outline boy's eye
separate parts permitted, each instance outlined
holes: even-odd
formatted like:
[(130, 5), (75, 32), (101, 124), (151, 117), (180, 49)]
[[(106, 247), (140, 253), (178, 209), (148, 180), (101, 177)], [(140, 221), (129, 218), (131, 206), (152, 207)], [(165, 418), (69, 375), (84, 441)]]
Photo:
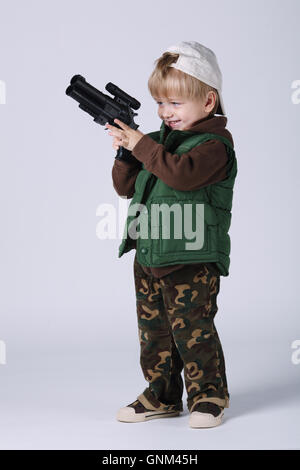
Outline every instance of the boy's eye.
[[(182, 104), (181, 103), (175, 102), (171, 102), (171, 104), (178, 105)], [(162, 104), (162, 102), (157, 102), (158, 105)]]

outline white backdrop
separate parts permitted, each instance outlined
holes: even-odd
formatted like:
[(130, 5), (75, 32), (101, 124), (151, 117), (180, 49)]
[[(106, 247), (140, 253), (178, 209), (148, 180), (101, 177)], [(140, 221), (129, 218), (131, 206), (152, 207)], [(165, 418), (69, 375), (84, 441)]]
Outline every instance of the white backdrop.
[[(291, 86), (300, 86), (299, 50), (300, 1), (216, 0), (212, 3), (200, 0), (172, 1), (60, 1), (0, 1), (0, 79), (5, 85), (0, 106), (1, 198), (0, 339), (6, 345), (6, 361), (0, 365), (1, 448), (179, 448), (293, 448), (300, 442), (294, 416), (299, 416), (299, 366), (292, 361), (292, 342), (300, 338), (298, 286), (298, 237), (300, 93)], [(230, 276), (221, 280), (216, 325), (223, 344), (232, 401), (226, 425), (200, 437), (189, 433), (186, 416), (176, 424), (157, 421), (141, 424), (143, 432), (115, 420), (116, 409), (133, 401), (146, 385), (140, 369), (133, 272), (134, 250), (118, 259), (120, 239), (102, 240), (96, 237), (97, 206), (112, 203), (118, 216), (120, 198), (113, 189), (111, 174), (115, 153), (112, 147), (112, 138), (64, 93), (71, 77), (78, 73), (104, 93), (107, 82), (113, 82), (142, 103), (136, 121), (144, 134), (160, 128), (156, 105), (146, 86), (155, 61), (167, 47), (182, 40), (196, 40), (215, 51), (223, 74), (223, 97), (228, 120), (227, 127), (233, 135), (238, 165), (230, 233), (232, 246)], [(269, 432), (258, 434), (258, 419), (270, 426)], [(284, 424), (284, 435), (273, 425), (279, 418)], [(167, 432), (153, 433), (153, 427), (167, 426)], [(74, 424), (80, 422), (81, 433), (74, 430)], [(289, 403), (293, 408), (281, 409)]]

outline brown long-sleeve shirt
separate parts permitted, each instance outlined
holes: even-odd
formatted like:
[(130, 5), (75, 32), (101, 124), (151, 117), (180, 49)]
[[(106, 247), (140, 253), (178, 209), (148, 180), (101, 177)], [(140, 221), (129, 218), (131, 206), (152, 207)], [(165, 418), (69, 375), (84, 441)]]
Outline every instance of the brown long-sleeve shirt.
[[(156, 143), (149, 135), (144, 135), (131, 151), (137, 161), (128, 163), (119, 160), (115, 160), (112, 170), (113, 187), (120, 196), (126, 196), (130, 198), (134, 196), (136, 178), (141, 168), (141, 161), (147, 170), (159, 178), (169, 186), (177, 190), (186, 191), (196, 190), (200, 188), (223, 180), (226, 176), (226, 166), (228, 158), (224, 144), (220, 141), (215, 139), (206, 142), (181, 155), (176, 154), (166, 151), (164, 145)], [(194, 132), (218, 134), (228, 139), (234, 145), (231, 133), (226, 128), (227, 120), (226, 116), (211, 116), (198, 121), (190, 130)], [(161, 267), (150, 267), (142, 266), (145, 273), (160, 278), (184, 266), (184, 263)], [(205, 263), (216, 269), (215, 263)]]

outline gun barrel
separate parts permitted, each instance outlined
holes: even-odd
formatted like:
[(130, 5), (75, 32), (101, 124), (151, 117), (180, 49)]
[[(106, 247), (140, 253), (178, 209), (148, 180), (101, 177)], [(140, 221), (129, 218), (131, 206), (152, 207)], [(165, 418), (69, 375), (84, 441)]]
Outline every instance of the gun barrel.
[(103, 109), (99, 106), (87, 96), (79, 89), (69, 86), (66, 91), (66, 94), (74, 99), (78, 102), (85, 107), (89, 108), (91, 112), (97, 116), (102, 110)]
[(80, 95), (93, 100), (100, 104), (99, 105), (103, 107), (106, 103), (108, 98), (113, 101), (110, 97), (105, 95), (94, 87), (86, 82), (86, 81), (83, 77), (79, 75), (75, 75), (71, 80), (71, 85), (67, 88), (66, 93), (72, 97), (72, 92), (80, 93)]
[(85, 78), (78, 74), (73, 76), (65, 92), (69, 96), (78, 102), (81, 109), (87, 112), (94, 117), (95, 122), (103, 125), (107, 122), (113, 122), (113, 119), (117, 117), (130, 126), (135, 129), (139, 126), (134, 123), (133, 116), (137, 115), (130, 108), (138, 109), (140, 103), (135, 98), (131, 97), (112, 83), (107, 83), (106, 90), (115, 95), (114, 99), (98, 90), (98, 89), (86, 82)]

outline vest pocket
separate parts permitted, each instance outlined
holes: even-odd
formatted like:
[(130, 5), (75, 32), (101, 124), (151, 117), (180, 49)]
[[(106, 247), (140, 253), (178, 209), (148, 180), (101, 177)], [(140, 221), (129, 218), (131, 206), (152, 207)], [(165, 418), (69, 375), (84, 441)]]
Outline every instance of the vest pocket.
[[(209, 253), (217, 241), (217, 218), (215, 212), (211, 206), (204, 202), (193, 200), (164, 199), (159, 201), (159, 213), (154, 211), (151, 215), (151, 223), (157, 238), (151, 237), (152, 254), (163, 255), (167, 255), (170, 261), (175, 260), (180, 256), (184, 259), (191, 259), (196, 252), (203, 254)], [(151, 200), (152, 212), (155, 201)], [(156, 214), (153, 218), (153, 213)]]

